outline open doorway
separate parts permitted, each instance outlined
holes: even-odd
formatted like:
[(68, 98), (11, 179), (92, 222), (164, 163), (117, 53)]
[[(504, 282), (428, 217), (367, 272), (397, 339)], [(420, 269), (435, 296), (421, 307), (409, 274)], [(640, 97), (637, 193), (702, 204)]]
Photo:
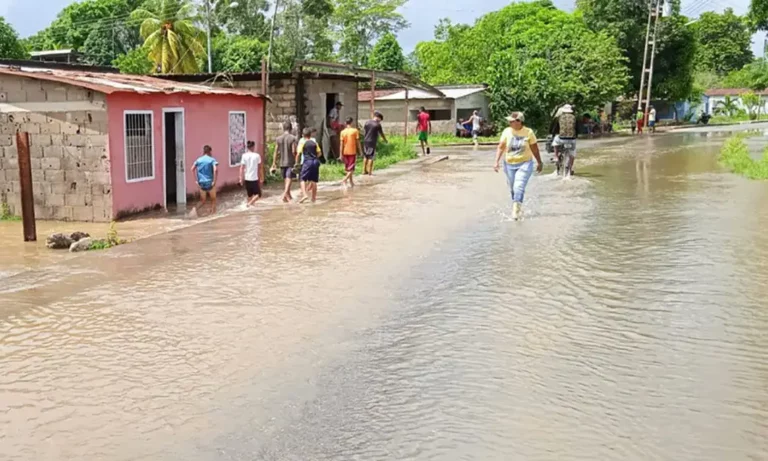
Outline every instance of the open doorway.
[(184, 210), (186, 203), (185, 157), (184, 134), (184, 114), (183, 109), (163, 109), (164, 168), (165, 202), (167, 208), (171, 205), (180, 205), (179, 209)]

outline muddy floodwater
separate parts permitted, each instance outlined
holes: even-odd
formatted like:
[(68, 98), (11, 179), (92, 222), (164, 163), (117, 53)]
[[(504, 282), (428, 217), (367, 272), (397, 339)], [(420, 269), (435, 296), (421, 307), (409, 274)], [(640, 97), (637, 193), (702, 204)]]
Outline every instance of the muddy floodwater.
[(103, 251), (33, 265), (0, 280), (0, 460), (361, 460), (614, 460), (727, 461), (768, 459), (768, 184), (734, 176), (720, 169), (715, 156), (727, 132), (695, 131), (582, 144), (572, 182), (539, 175), (529, 183), (524, 222), (511, 221), (511, 204), (503, 175), (492, 172), (492, 151), (451, 150), (449, 160), (346, 193), (327, 191), (316, 206), (281, 206), (265, 211), (239, 213)]

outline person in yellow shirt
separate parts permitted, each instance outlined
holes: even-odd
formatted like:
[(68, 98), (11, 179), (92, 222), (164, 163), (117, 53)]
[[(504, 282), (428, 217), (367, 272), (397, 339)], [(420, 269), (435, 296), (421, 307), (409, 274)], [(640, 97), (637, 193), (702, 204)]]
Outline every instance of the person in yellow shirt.
[(520, 112), (513, 112), (507, 119), (510, 126), (503, 131), (498, 147), (494, 169), (499, 172), (501, 157), (505, 157), (504, 168), (510, 189), (513, 202), (513, 219), (518, 220), (523, 217), (522, 206), (527, 184), (534, 171), (533, 159), (537, 161), (536, 171), (540, 173), (543, 167), (535, 134), (533, 130), (524, 126), (524, 114)]
[(353, 178), (355, 170), (358, 153), (362, 152), (359, 130), (353, 126), (355, 120), (351, 117), (346, 118), (346, 128), (340, 133), (340, 150), (345, 167), (346, 175), (342, 183), (345, 186), (354, 187), (354, 182)]

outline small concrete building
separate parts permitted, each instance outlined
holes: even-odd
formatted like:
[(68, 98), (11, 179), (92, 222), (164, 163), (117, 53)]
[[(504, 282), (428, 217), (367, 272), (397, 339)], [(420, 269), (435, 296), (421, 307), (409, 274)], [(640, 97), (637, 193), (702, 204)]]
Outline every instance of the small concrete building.
[[(439, 133), (454, 133), (457, 121), (461, 119), (467, 120), (472, 114), (474, 110), (478, 110), (484, 118), (489, 119), (489, 99), (487, 93), (487, 86), (483, 85), (452, 85), (434, 87), (444, 94), (444, 98), (422, 90), (408, 90), (408, 103), (407, 112), (410, 132), (418, 114), (419, 108), (423, 106), (430, 114), (432, 122), (433, 131)], [(406, 112), (405, 102), (406, 98), (406, 90), (391, 92), (385, 92), (376, 91), (374, 102), (375, 109), (381, 112), (384, 117), (384, 125), (387, 133), (398, 134), (403, 134)], [(359, 106), (358, 117), (362, 120), (370, 118), (370, 91), (360, 93), (358, 98)]]
[[(338, 101), (343, 104), (342, 118), (349, 116), (357, 117), (358, 111), (358, 82), (368, 82), (367, 78), (352, 75), (336, 73), (324, 73), (298, 70), (293, 72), (273, 72), (269, 74), (267, 90), (270, 100), (267, 104), (266, 125), (268, 140), (271, 141), (282, 132), (282, 123), (294, 117), (299, 127), (314, 127), (321, 131), (325, 118)], [(181, 82), (212, 84), (221, 88), (234, 88), (260, 92), (262, 85), (260, 73), (204, 74), (165, 75), (160, 78)]]
[(172, 82), (151, 77), (66, 69), (67, 66), (36, 63), (24, 67), (0, 65), (0, 201), (9, 207), (12, 214), (21, 214), (20, 191), (16, 132), (29, 133), (35, 210), (37, 219), (88, 221), (107, 221), (152, 208), (167, 208), (174, 203), (182, 205), (198, 190), (190, 168), (205, 144), (212, 146), (214, 155), (219, 163), (218, 189), (238, 182), (239, 162), (247, 140), (254, 140), (263, 153), (264, 97), (252, 91)]

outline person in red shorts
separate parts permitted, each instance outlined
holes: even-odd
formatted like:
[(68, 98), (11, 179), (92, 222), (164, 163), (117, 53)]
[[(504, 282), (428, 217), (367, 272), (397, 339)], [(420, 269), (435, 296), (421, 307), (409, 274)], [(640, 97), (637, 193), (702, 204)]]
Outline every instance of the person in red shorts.
[(418, 138), (422, 149), (423, 155), (428, 155), (430, 152), (428, 138), (432, 131), (432, 127), (429, 113), (426, 111), (425, 107), (422, 106), (417, 117), (417, 126)]
[(346, 118), (346, 128), (340, 133), (340, 149), (345, 167), (346, 175), (342, 183), (345, 187), (348, 185), (354, 188), (354, 182), (353, 178), (356, 165), (357, 156), (362, 150), (360, 142), (360, 135), (358, 129), (353, 126), (355, 120), (351, 117)]

